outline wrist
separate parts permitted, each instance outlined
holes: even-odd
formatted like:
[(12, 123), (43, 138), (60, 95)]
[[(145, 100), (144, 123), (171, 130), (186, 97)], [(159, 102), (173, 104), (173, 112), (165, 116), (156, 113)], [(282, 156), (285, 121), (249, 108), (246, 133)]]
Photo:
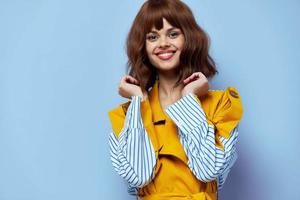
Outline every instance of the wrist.
[(143, 98), (144, 95), (143, 94), (141, 90), (142, 89), (136, 89), (138, 90), (134, 90), (131, 95), (132, 96), (138, 96), (142, 98)]
[(181, 94), (182, 96), (183, 97), (189, 94), (190, 93), (194, 94), (194, 92), (190, 90), (182, 90)]
[(141, 100), (141, 101), (145, 100), (147, 96), (146, 96), (141, 93), (133, 93), (135, 94), (131, 94), (130, 98), (132, 99), (135, 95), (136, 96), (142, 99)]

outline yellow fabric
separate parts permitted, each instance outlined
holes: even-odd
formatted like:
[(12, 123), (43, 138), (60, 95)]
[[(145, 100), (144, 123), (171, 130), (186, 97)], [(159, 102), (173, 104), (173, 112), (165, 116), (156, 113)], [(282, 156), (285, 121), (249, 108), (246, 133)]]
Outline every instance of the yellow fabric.
[[(159, 102), (158, 85), (157, 80), (149, 93), (149, 98), (141, 102), (141, 112), (143, 123), (150, 138), (153, 146), (156, 153), (157, 163), (155, 171), (155, 178), (147, 185), (139, 190), (139, 196), (144, 200), (165, 200), (170, 199), (183, 200), (188, 199), (203, 200), (207, 199), (212, 200), (217, 200), (217, 185), (216, 181), (205, 183), (198, 180), (192, 173), (187, 164), (188, 159), (179, 140), (176, 124), (165, 114)], [(242, 107), (241, 100), (237, 91), (234, 87), (227, 87), (225, 91), (217, 90), (210, 90), (206, 95), (199, 98), (195, 97), (201, 105), (206, 115), (209, 124), (212, 124), (216, 130), (216, 145), (222, 147), (218, 137), (222, 136), (228, 138), (232, 130), (238, 123), (241, 118), (243, 112)], [(109, 116), (114, 133), (118, 136), (124, 124), (125, 115), (130, 102), (127, 102), (109, 112)], [(156, 123), (164, 119), (166, 124)]]
[(225, 89), (225, 91), (219, 90), (211, 90), (205, 95), (199, 98), (196, 97), (198, 101), (201, 105), (206, 115), (208, 123), (214, 126), (216, 134), (216, 144), (218, 147), (223, 148), (223, 146), (220, 141), (220, 136), (227, 138), (229, 138), (230, 134), (234, 127), (236, 127), (239, 122), (241, 118), (243, 113), (243, 109), (241, 99), (239, 93), (235, 87), (230, 86)]
[(190, 194), (182, 194), (168, 193), (149, 195), (144, 197), (143, 200), (171, 200), (169, 199), (176, 200), (213, 200), (217, 199), (216, 195), (215, 193), (203, 192), (198, 192), (200, 193)]

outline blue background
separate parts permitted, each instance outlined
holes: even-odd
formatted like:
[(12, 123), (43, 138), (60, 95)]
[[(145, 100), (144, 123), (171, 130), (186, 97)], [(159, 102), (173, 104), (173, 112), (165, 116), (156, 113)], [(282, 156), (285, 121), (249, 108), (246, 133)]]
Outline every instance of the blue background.
[[(130, 26), (143, 1), (139, 0), (105, 1), (87, 0), (83, 1), (65, 0), (40, 1), (28, 0), (11, 1), (0, 0), (0, 172), (0, 200), (58, 200), (135, 199), (128, 195), (124, 183), (113, 170), (109, 159), (108, 136), (111, 127), (106, 112), (127, 100), (118, 96), (117, 89), (120, 78), (125, 72), (126, 55), (125, 50), (125, 40)], [(211, 40), (211, 53), (217, 64), (220, 73), (211, 81), (211, 89), (224, 89), (230, 85), (236, 86), (241, 95), (244, 107), (244, 116), (240, 124), (239, 157), (220, 196), (225, 200), (300, 199), (300, 175), (299, 144), (300, 136), (298, 128), (299, 124), (300, 48), (300, 2), (295, 0), (250, 0), (241, 1), (233, 0), (224, 1), (210, 0), (190, 0), (185, 2), (191, 7), (199, 24), (209, 33)]]

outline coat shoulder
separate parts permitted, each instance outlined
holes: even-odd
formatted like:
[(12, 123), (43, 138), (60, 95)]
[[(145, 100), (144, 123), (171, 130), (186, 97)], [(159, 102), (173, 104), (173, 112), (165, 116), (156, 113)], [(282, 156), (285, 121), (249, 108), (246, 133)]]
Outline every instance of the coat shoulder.
[(228, 138), (233, 128), (238, 124), (242, 117), (243, 113), (243, 108), (241, 98), (239, 93), (237, 89), (233, 86), (229, 86), (224, 90), (209, 90), (206, 95), (199, 98), (200, 102), (203, 109), (209, 122), (214, 125), (215, 128), (217, 128), (217, 133), (222, 136)]

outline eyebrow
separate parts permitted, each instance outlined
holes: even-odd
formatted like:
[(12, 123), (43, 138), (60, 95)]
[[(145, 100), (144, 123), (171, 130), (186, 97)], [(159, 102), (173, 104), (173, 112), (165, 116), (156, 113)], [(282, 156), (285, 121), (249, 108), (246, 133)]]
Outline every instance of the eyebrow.
[[(169, 32), (175, 29), (179, 29), (175, 27), (170, 27), (172, 28), (167, 29), (167, 32)], [(157, 31), (153, 30), (152, 30), (147, 34), (152, 33), (157, 33)]]

